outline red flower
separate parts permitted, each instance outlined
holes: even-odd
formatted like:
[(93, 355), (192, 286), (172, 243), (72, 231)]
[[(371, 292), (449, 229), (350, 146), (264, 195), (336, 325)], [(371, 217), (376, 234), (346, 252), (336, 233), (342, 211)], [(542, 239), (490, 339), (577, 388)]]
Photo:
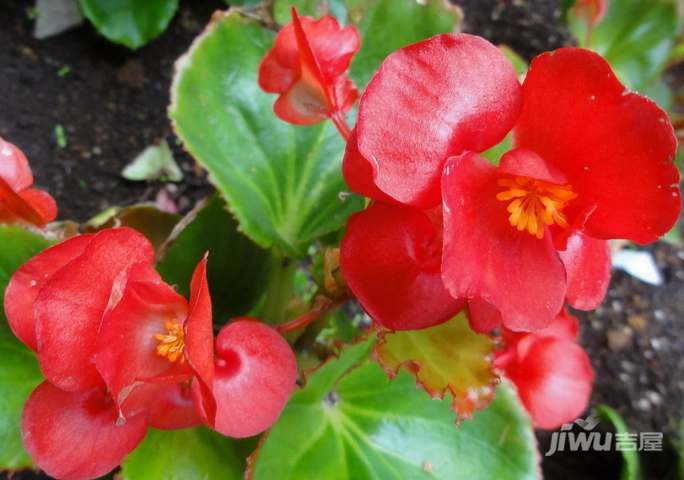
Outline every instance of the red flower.
[(516, 333), (502, 327), (503, 349), (496, 353), (495, 367), (503, 371), (504, 375), (516, 385), (521, 400), (537, 427), (547, 429), (554, 429), (577, 418), (587, 407), (592, 388), (593, 373), (589, 359), (585, 351), (575, 343), (578, 331), (577, 319), (563, 310), (547, 328), (531, 333)]
[(199, 263), (191, 281), (189, 302), (167, 285), (152, 266), (154, 251), (152, 245), (139, 233), (125, 227), (72, 238), (50, 248), (25, 263), (12, 277), (5, 294), (5, 309), (11, 330), (36, 353), (46, 380), (29, 397), (22, 416), (22, 431), (25, 447), (38, 466), (60, 479), (73, 480), (98, 477), (110, 471), (141, 442), (148, 425), (162, 430), (196, 426), (204, 422), (221, 433), (239, 438), (263, 432), (276, 421), (295, 385), (297, 370), (295, 357), (287, 342), (274, 330), (258, 322), (237, 321), (222, 330), (215, 345), (219, 356), (215, 359), (211, 304), (206, 276), (206, 258)]
[[(166, 385), (176, 385), (193, 377), (200, 388), (213, 383), (213, 354), (213, 336), (210, 303), (206, 279), (206, 260), (200, 262), (193, 278), (190, 304), (163, 281), (152, 267), (154, 252), (151, 244), (139, 233), (126, 227), (72, 238), (48, 249), (27, 262), (11, 278), (5, 296), (5, 309), (10, 327), (20, 339), (36, 352), (41, 368), (47, 380), (35, 390), (26, 403), (22, 417), (22, 434), (27, 450), (37, 464), (51, 475), (64, 479), (93, 478), (109, 472), (142, 440), (149, 422), (167, 429), (188, 425), (188, 415), (171, 411), (173, 406), (149, 408), (153, 402), (165, 401), (171, 395)], [(213, 421), (213, 398), (208, 396), (203, 407), (211, 413), (208, 420)]]
[[(242, 438), (259, 434), (273, 425), (285, 406), (296, 384), (297, 372), (296, 358), (289, 345), (279, 333), (254, 318), (248, 317), (241, 317), (233, 320), (219, 332), (216, 342), (218, 356), (215, 360), (214, 380), (211, 390), (217, 402), (217, 408), (214, 427), (220, 433), (233, 437)], [(199, 405), (207, 393), (193, 384), (193, 396)], [(206, 419), (206, 410), (200, 409), (200, 415)]]
[[(456, 299), (478, 299), (476, 304), (490, 304), (500, 311), (503, 324), (515, 331), (545, 328), (561, 309), (566, 297), (575, 308), (590, 309), (599, 305), (608, 283), (610, 260), (606, 239), (625, 238), (644, 244), (655, 240), (670, 229), (680, 213), (679, 174), (672, 162), (677, 144), (665, 113), (649, 100), (628, 91), (617, 81), (608, 64), (595, 53), (572, 47), (536, 57), (521, 87), (510, 64), (494, 46), (479, 38), (466, 35), (441, 35), (390, 54), (372, 80), (360, 102), (358, 121), (348, 145), (342, 169), (352, 190), (401, 208), (430, 210), (443, 205), (443, 230), (436, 224), (434, 234), (442, 246), (441, 273), (444, 288)], [(356, 255), (365, 232), (357, 230), (342, 252), (342, 268), (353, 291), (367, 288), (379, 275), (383, 260)], [(387, 275), (386, 289), (359, 299), (369, 312), (377, 304), (403, 301), (406, 286), (394, 290), (394, 276)], [(378, 222), (367, 222), (365, 236), (376, 239), (417, 233), (419, 227), (395, 214), (400, 225), (382, 233)], [(502, 156), (498, 168), (477, 154), (497, 144), (512, 128), (514, 149)], [(482, 333), (496, 326), (491, 317), (472, 314), (471, 326)], [(415, 291), (424, 291), (430, 288), (418, 277)], [(368, 276), (358, 266), (362, 262), (377, 273)], [(383, 325), (394, 322), (390, 318), (374, 318)], [(441, 314), (434, 315), (434, 325), (443, 321)], [(369, 209), (355, 217), (368, 216), (374, 215)], [(422, 257), (407, 257), (420, 264)], [(403, 328), (418, 328), (408, 322)]]
[(352, 81), (344, 75), (348, 69), (352, 58), (361, 45), (356, 27), (341, 28), (333, 16), (325, 16), (318, 20), (307, 17), (298, 17), (294, 7), (292, 11), (293, 21), (285, 26), (277, 35), (274, 47), (266, 54), (259, 67), (259, 85), (265, 92), (281, 94), (274, 104), (274, 110), (277, 116), (284, 121), (298, 125), (311, 125), (330, 118), (335, 119), (349, 111), (358, 97), (358, 92)]
[(26, 157), (16, 146), (0, 138), (0, 223), (13, 223), (17, 221), (22, 221), (39, 226), (51, 221), (57, 216), (57, 207), (53, 198), (48, 194), (40, 190), (29, 188), (33, 181), (33, 177)]

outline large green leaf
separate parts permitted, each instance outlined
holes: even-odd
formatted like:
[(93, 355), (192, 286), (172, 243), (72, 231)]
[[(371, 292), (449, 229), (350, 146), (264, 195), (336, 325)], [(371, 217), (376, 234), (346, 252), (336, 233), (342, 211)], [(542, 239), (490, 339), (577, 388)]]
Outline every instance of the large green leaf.
[(368, 362), (353, 368), (368, 355), (368, 345), (362, 343), (346, 349), (339, 359), (329, 361), (311, 375), (305, 388), (296, 392), (280, 417), (251, 459), (251, 480), (273, 479), (273, 472), (278, 472), (279, 480), (415, 479), (476, 480), (506, 479), (511, 480), (538, 478), (538, 459), (531, 421), (511, 389), (504, 385), (498, 387), (497, 396), (488, 409), (476, 412), (472, 421), (463, 421), (458, 429), (454, 425), (454, 416), (449, 410), (449, 402), (433, 401), (421, 390), (415, 390), (415, 380), (403, 372), (390, 382), (376, 363)]
[(207, 267), (207, 273), (215, 323), (224, 324), (231, 318), (246, 314), (254, 305), (265, 291), (271, 258), (269, 252), (259, 247), (237, 229), (237, 223), (226, 209), (226, 204), (218, 195), (214, 195), (199, 212), (195, 212), (183, 222), (189, 222), (177, 235), (157, 269), (168, 284), (176, 285), (179, 293), (188, 298), (190, 281), (195, 268), (206, 252), (209, 252)]
[[(12, 334), (6, 322), (4, 308), (0, 308), (0, 469), (15, 469), (34, 466), (22, 445), (19, 430), (19, 426), (22, 408), (31, 391), (43, 380), (35, 355)], [(54, 243), (37, 234), (25, 230), (18, 226), (10, 226), (0, 225), (0, 288), (0, 302), (4, 297), (4, 291), (12, 275), (24, 262)]]
[(347, 0), (349, 15), (353, 24), (357, 25), (362, 42), (361, 48), (353, 60), (350, 73), (358, 88), (364, 88), (383, 60), (391, 53), (405, 46), (431, 37), (441, 33), (454, 33), (459, 30), (462, 14), (460, 9), (444, 0), (427, 0), (418, 2), (414, 0)]
[(170, 431), (162, 431), (149, 429), (143, 442), (124, 460), (120, 474), (121, 480), (187, 480), (191, 479), (214, 480), (242, 480), (245, 464), (244, 455), (239, 452), (238, 441), (224, 436), (203, 426), (194, 428)]
[[(662, 71), (669, 56), (670, 51), (679, 31), (679, 23), (674, 3), (652, 0), (610, 0), (608, 13), (594, 28), (589, 48), (598, 52), (609, 62), (620, 80), (631, 89), (643, 93)], [(584, 38), (584, 24), (570, 15), (570, 28), (580, 39)]]
[(165, 30), (178, 8), (178, 0), (79, 0), (85, 16), (90, 20), (100, 33), (113, 42), (122, 44), (132, 49), (138, 48), (155, 38)]
[(273, 113), (272, 108), (276, 97), (262, 92), (257, 84), (257, 70), (260, 61), (273, 44), (275, 34), (244, 19), (235, 11), (215, 15), (204, 33), (197, 39), (188, 53), (177, 62), (177, 72), (172, 89), (173, 101), (169, 111), (176, 130), (192, 154), (210, 173), (210, 178), (222, 193), (240, 222), (241, 230), (263, 247), (278, 243), (289, 256), (304, 256), (308, 245), (317, 237), (342, 227), (349, 215), (363, 207), (362, 199), (353, 195), (340, 200), (339, 193), (348, 190), (341, 174), (341, 161), (345, 144), (330, 121), (307, 127), (297, 127), (281, 121)]

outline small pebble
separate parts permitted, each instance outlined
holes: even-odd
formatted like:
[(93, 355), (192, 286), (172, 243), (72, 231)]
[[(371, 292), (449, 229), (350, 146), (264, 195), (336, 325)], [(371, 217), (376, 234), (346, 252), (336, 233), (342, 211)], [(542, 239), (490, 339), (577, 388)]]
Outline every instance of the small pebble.
[(627, 332), (623, 330), (610, 330), (606, 332), (608, 345), (609, 349), (615, 351), (620, 350), (627, 346), (632, 336)]
[(645, 329), (647, 325), (647, 321), (646, 320), (643, 316), (639, 315), (630, 315), (627, 321), (630, 326), (639, 331), (643, 330)]

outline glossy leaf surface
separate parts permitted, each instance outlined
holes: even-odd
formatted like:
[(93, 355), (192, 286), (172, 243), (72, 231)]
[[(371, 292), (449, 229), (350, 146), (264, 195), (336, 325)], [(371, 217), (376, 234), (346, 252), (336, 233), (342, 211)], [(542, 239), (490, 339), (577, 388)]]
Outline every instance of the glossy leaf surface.
[(244, 455), (236, 448), (239, 442), (223, 436), (205, 427), (168, 431), (149, 429), (145, 439), (127, 458), (122, 464), (121, 480), (146, 480), (150, 479), (169, 480), (202, 479), (207, 480), (241, 480), (244, 469)]
[(275, 97), (261, 91), (256, 83), (259, 62), (273, 44), (274, 33), (265, 31), (255, 24), (243, 20), (236, 11), (216, 15), (188, 53), (177, 62), (177, 72), (172, 89), (173, 103), (169, 111), (177, 133), (185, 142), (187, 148), (210, 173), (210, 178), (223, 194), (245, 233), (263, 247), (278, 243), (289, 256), (303, 256), (310, 242), (319, 235), (341, 228), (349, 215), (362, 207), (362, 200), (354, 195), (342, 201), (338, 198), (340, 192), (348, 191), (340, 172), (344, 143), (331, 123), (327, 122), (308, 127), (297, 127), (284, 123), (273, 115), (272, 108)]
[(501, 386), (490, 408), (476, 413), (473, 421), (464, 422), (456, 428), (447, 402), (432, 401), (424, 392), (414, 390), (415, 381), (403, 372), (394, 380), (388, 382), (378, 365), (369, 361), (354, 369), (366, 357), (369, 345), (362, 343), (345, 349), (339, 359), (330, 360), (310, 376), (305, 388), (296, 392), (279, 420), (251, 458), (252, 465), (247, 477), (253, 480), (270, 479), (275, 471), (281, 479), (341, 480), (352, 478), (356, 480), (377, 479), (429, 479), (470, 480), (500, 478), (513, 480), (538, 478), (535, 444), (529, 419), (509, 387)]

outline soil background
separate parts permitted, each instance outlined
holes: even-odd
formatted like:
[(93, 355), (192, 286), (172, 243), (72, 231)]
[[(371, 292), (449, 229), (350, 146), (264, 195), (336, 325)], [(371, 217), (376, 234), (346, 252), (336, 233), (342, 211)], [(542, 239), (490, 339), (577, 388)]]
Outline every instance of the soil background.
[[(35, 0), (0, 0), (0, 136), (22, 148), (32, 165), (36, 187), (46, 190), (58, 201), (59, 219), (83, 222), (108, 207), (153, 201), (159, 190), (165, 189), (184, 213), (213, 189), (193, 160), (177, 143), (166, 114), (174, 61), (185, 52), (216, 9), (226, 9), (225, 1), (217, 0), (181, 1), (180, 9), (170, 26), (159, 38), (134, 52), (103, 39), (88, 23), (51, 38), (39, 41), (32, 36), (34, 22), (28, 17)], [(620, 271), (614, 272), (606, 299), (596, 312), (575, 312), (581, 321), (580, 344), (590, 353), (596, 377), (590, 408), (604, 403), (622, 414), (632, 432), (664, 432), (663, 452), (640, 452), (645, 479), (677, 479), (677, 454), (684, 388), (684, 248), (661, 242), (643, 248), (652, 252), (666, 282), (660, 286), (648, 285)], [(571, 35), (562, 27), (557, 0), (453, 0), (465, 10), (464, 32), (480, 35), (497, 44), (506, 44), (527, 60), (544, 51), (574, 44)], [(621, 458), (619, 452), (560, 452), (541, 459), (545, 479), (610, 480), (620, 478)], [(122, 168), (147, 146), (162, 139), (168, 140), (186, 178), (178, 184), (132, 182), (121, 178)], [(552, 432), (538, 431), (541, 452), (547, 452)], [(64, 128), (67, 147), (59, 147), (54, 130), (58, 124)], [(38, 477), (32, 472), (17, 472), (12, 478), (22, 480)], [(601, 422), (600, 431), (612, 431), (608, 422)], [(8, 473), (0, 473), (0, 480), (8, 478)]]

